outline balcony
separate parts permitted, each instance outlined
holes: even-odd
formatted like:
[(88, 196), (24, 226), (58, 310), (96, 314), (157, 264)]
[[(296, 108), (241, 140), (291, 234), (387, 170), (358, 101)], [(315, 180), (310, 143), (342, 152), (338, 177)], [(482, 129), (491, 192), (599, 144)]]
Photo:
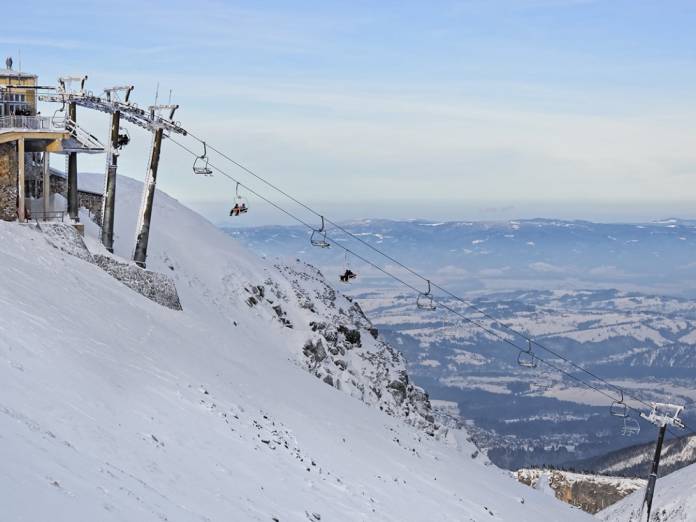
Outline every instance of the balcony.
[(61, 133), (61, 146), (56, 150), (50, 151), (61, 153), (69, 152), (100, 153), (104, 151), (104, 147), (98, 139), (69, 119), (52, 117), (36, 116), (5, 116), (0, 118), (0, 135), (11, 133)]
[(7, 132), (41, 131), (48, 132), (66, 132), (66, 125), (64, 119), (55, 119), (50, 117), (36, 116), (4, 116), (0, 118), (0, 133)]

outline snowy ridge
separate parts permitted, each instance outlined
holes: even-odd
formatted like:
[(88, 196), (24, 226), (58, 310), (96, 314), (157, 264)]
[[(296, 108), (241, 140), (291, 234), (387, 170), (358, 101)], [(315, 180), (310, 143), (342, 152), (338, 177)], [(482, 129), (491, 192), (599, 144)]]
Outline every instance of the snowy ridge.
[[(183, 311), (169, 310), (135, 293), (95, 266), (50, 246), (32, 229), (0, 221), (0, 302), (4, 304), (0, 343), (0, 378), (4, 388), (0, 403), (0, 489), (4, 494), (2, 521), (156, 521), (278, 520), (283, 521), (369, 520), (402, 521), (588, 521), (585, 514), (517, 483), (501, 471), (470, 457), (475, 448), (459, 436), (449, 445), (309, 375), (303, 348), (308, 339), (320, 339), (306, 322), (316, 315), (288, 300), (279, 316), (272, 306), (248, 305), (254, 286), (267, 282), (285, 296), (295, 296), (292, 283), (272, 266), (249, 254), (210, 224), (162, 193), (157, 193), (147, 268), (167, 273), (176, 283)], [(120, 177), (117, 190), (116, 254), (125, 259), (130, 254), (141, 185)], [(97, 254), (96, 227), (86, 222), (86, 244)], [(360, 332), (365, 351), (380, 350), (377, 340)], [(342, 381), (368, 374), (340, 374)], [(410, 416), (426, 418), (408, 404)]]
[[(656, 486), (650, 522), (693, 522), (696, 518), (696, 465), (691, 465), (658, 480)], [(645, 490), (641, 489), (630, 495), (618, 503), (599, 513), (596, 517), (605, 522), (640, 522), (640, 509), (644, 498)]]
[[(624, 476), (645, 476), (649, 474), (654, 452), (654, 441), (646, 444), (629, 447), (594, 458), (580, 461), (570, 464), (578, 469), (590, 469), (603, 474), (614, 474)], [(696, 436), (692, 435), (666, 440), (663, 447), (660, 464), (660, 471), (662, 476), (666, 475), (696, 462)]]

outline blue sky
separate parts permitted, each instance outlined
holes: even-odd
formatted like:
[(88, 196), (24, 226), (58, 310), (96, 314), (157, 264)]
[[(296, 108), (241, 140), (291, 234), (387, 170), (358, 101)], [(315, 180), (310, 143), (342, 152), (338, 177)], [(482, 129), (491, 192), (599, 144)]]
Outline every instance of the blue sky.
[[(537, 216), (615, 220), (652, 219), (676, 214), (696, 218), (696, 1), (537, 0), (289, 2), (178, 1), (156, 2), (31, 1), (3, 6), (5, 20), (31, 20), (31, 24), (4, 25), (0, 38), (0, 52), (21, 58), (23, 69), (39, 74), (42, 83), (52, 84), (60, 74), (89, 74), (88, 87), (96, 92), (111, 84), (135, 83), (134, 97), (142, 106), (152, 102), (158, 81), (163, 98), (172, 89), (182, 123), (271, 180), (340, 217), (420, 217), (438, 219), (501, 219)], [(190, 174), (190, 160), (171, 144), (165, 145), (160, 187), (220, 222), (235, 187), (219, 176), (205, 181)], [(121, 173), (143, 177), (149, 137), (134, 129), (134, 142), (121, 157)], [(99, 134), (106, 134), (106, 116), (80, 113), (79, 120)], [(103, 170), (103, 157), (81, 161), (81, 169)], [(282, 220), (260, 206), (254, 223)], [(255, 184), (240, 172), (241, 181)]]

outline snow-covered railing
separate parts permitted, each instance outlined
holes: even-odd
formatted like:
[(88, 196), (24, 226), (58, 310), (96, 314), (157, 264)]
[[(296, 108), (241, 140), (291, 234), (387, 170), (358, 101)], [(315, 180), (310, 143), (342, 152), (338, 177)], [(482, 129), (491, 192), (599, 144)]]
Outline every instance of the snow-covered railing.
[(73, 121), (67, 118), (63, 120), (64, 128), (85, 147), (91, 149), (103, 149), (104, 147), (102, 143), (94, 136), (79, 126)]
[(65, 132), (65, 124), (64, 120), (54, 121), (52, 117), (36, 116), (5, 116), (0, 118), (0, 132), (20, 131), (25, 130), (31, 130), (55, 132)]
[(67, 132), (78, 141), (81, 145), (87, 149), (102, 149), (104, 148), (100, 141), (93, 135), (86, 131), (71, 120), (64, 117), (58, 118), (54, 117), (34, 116), (5, 116), (0, 118), (0, 133), (5, 132), (12, 132), (32, 130), (36, 131), (59, 132)]

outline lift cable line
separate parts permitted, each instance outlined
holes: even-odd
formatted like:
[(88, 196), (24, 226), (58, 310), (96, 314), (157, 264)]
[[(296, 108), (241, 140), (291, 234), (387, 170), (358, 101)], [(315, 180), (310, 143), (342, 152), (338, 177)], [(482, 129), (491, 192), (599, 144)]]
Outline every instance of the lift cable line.
[[(532, 356), (536, 368), (537, 361), (609, 399), (613, 405), (618, 402), (626, 406), (626, 412), (630, 410), (640, 413), (639, 409), (624, 403), (624, 395), (652, 409), (651, 404), (630, 395), (621, 388), (588, 371), (565, 357), (558, 356), (564, 361), (592, 376), (596, 379), (604, 383), (620, 394), (619, 398), (594, 384), (562, 368), (553, 362), (532, 352), (532, 345), (544, 347), (518, 332), (511, 330), (528, 341), (526, 347), (521, 347), (512, 340), (477, 320), (467, 316), (443, 301), (443, 297), (430, 295), (434, 302), (438, 304), (442, 309), (450, 312), (512, 347), (518, 350), (518, 357), (527, 357)], [(317, 231), (315, 226), (255, 190), (221, 168), (211, 162), (209, 167), (221, 174), (289, 217), (312, 231)], [(418, 294), (423, 295), (423, 291), (402, 278), (363, 256), (329, 236), (322, 236), (326, 243), (337, 247)], [(170, 140), (191, 155), (196, 156), (195, 152), (169, 135)], [(333, 222), (302, 203), (298, 202), (302, 206), (309, 209), (312, 213), (322, 218), (322, 222), (330, 223), (335, 226)], [(429, 280), (394, 259), (394, 262), (423, 280)], [(453, 294), (445, 290), (444, 292), (465, 304), (467, 303)], [(229, 160), (247, 172), (251, 171), (233, 160)], [(374, 250), (388, 258), (392, 258), (367, 243)], [(270, 186), (274, 186), (254, 173), (253, 176), (263, 181)], [(221, 155), (218, 150), (208, 144), (209, 149)], [(188, 131), (188, 135), (197, 138)], [(502, 324), (493, 318), (496, 324)], [(290, 199), (296, 201), (293, 197), (288, 195)], [(693, 432), (687, 425), (683, 426)], [(276, 190), (285, 194), (281, 189)], [(433, 284), (437, 289), (441, 288)], [(483, 313), (487, 317), (491, 317), (487, 314)], [(669, 432), (676, 436), (674, 432)]]
[[(426, 309), (434, 309), (435, 302), (481, 328), (486, 327), (442, 304), (442, 298), (435, 299), (431, 292), (432, 287), (488, 319), (509, 333), (524, 340), (527, 347), (523, 348), (496, 332), (486, 329), (492, 334), (521, 351), (518, 365), (525, 367), (533, 367), (534, 360), (545, 361), (532, 352), (532, 344), (620, 394), (620, 400), (623, 404), (624, 390), (554, 350), (543, 345), (529, 336), (503, 323), (485, 311), (437, 284), (348, 230), (339, 224), (331, 220), (234, 159), (196, 135), (189, 132), (172, 118), (178, 105), (157, 105), (149, 107), (147, 112), (130, 101), (129, 97), (132, 86), (116, 87), (105, 90), (106, 100), (84, 89), (87, 76), (59, 77), (59, 86), (55, 93), (42, 93), (38, 96), (41, 101), (61, 103), (64, 108), (67, 102), (71, 109), (78, 105), (108, 113), (120, 112), (120, 117), (155, 134), (154, 144), (158, 144), (157, 135), (169, 138), (196, 158), (205, 161), (205, 167), (209, 167), (207, 149), (211, 150), (266, 185), (321, 219), (321, 227), (317, 229), (253, 190), (237, 182), (237, 197), (239, 186), (243, 186), (251, 192), (311, 230), (313, 239), (318, 235), (315, 241), (311, 241), (314, 246), (328, 247), (331, 242), (344, 249), (349, 250), (327, 237), (325, 224), (327, 223), (429, 285), (425, 293), (409, 284), (407, 286), (416, 292), (423, 302), (432, 306)], [(203, 155), (197, 154), (172, 138), (173, 133), (190, 136), (203, 145)], [(152, 174), (152, 190), (143, 192), (154, 192), (154, 179), (159, 156), (159, 147), (152, 146), (152, 156), (147, 174)], [(147, 237), (140, 249), (136, 248), (134, 259), (140, 266), (144, 266), (144, 253), (147, 247)], [(354, 254), (365, 262), (404, 284), (402, 280), (361, 256)], [(629, 398), (650, 408), (649, 404), (639, 398), (626, 394)], [(148, 207), (144, 204), (139, 221), (139, 225), (147, 211)], [(118, 91), (126, 91), (125, 100), (119, 100)], [(160, 110), (170, 110), (168, 117), (161, 117)], [(235, 181), (233, 177), (216, 167), (218, 171)], [(137, 237), (148, 236), (140, 230)], [(79, 89), (71, 87), (73, 83), (79, 83)], [(194, 158), (194, 173), (197, 166)], [(612, 403), (617, 400), (612, 396)], [(137, 255), (141, 249), (142, 256)]]
[[(105, 90), (105, 97), (95, 96), (84, 88), (87, 76), (59, 78), (59, 88), (48, 94), (37, 93), (40, 101), (62, 103), (53, 119), (68, 108), (63, 127), (76, 137), (82, 132), (75, 122), (77, 105), (111, 114), (112, 120), (107, 162), (105, 201), (110, 198), (111, 219), (113, 219), (114, 190), (109, 190), (109, 177), (115, 189), (116, 167), (119, 150), (130, 141), (129, 135), (119, 135), (120, 118), (154, 133), (137, 227), (136, 245), (132, 260), (139, 266), (145, 269), (150, 224), (162, 139), (167, 138), (194, 157), (192, 169), (195, 174), (209, 176), (213, 169), (236, 183), (235, 194), (235, 206), (229, 215), (237, 215), (248, 210), (245, 200), (239, 193), (240, 186), (311, 231), (310, 242), (313, 246), (326, 248), (334, 245), (345, 252), (346, 272), (340, 279), (346, 283), (357, 276), (349, 268), (349, 254), (416, 293), (416, 305), (418, 309), (434, 311), (438, 307), (453, 314), (517, 350), (517, 363), (521, 368), (534, 369), (541, 363), (585, 387), (611, 400), (609, 414), (623, 419), (623, 435), (632, 435), (641, 431), (638, 421), (629, 415), (629, 410), (640, 413), (638, 417), (658, 426), (659, 432), (655, 458), (641, 514), (646, 511), (649, 519), (661, 451), (665, 433), (671, 426), (695, 432), (679, 418), (684, 406), (653, 403), (652, 407), (641, 399), (630, 395), (623, 389), (507, 324), (501, 322), (490, 314), (439, 285), (323, 215), (184, 128), (173, 118), (178, 105), (171, 103), (171, 90), (169, 103), (165, 105), (156, 103), (145, 110), (130, 102), (131, 86), (117, 86)], [(268, 198), (209, 161), (208, 148), (321, 220), (320, 228), (313, 226), (278, 203)], [(327, 223), (428, 285), (425, 292), (404, 279), (327, 235)], [(76, 154), (70, 154), (67, 167), (70, 216), (77, 222), (77, 173)], [(203, 146), (203, 154), (198, 154), (172, 137), (173, 134), (189, 135)], [(625, 402), (625, 396), (653, 410), (647, 415)], [(451, 299), (480, 315), (474, 319), (452, 306)], [(566, 364), (566, 368), (535, 353), (535, 346)], [(103, 225), (102, 242), (108, 250), (113, 238)], [(661, 405), (672, 408), (672, 415), (668, 416), (658, 410)], [(93, 136), (87, 134), (84, 141), (101, 145)], [(438, 289), (442, 295), (433, 295), (432, 288)], [(577, 375), (568, 370), (568, 366), (579, 371)], [(123, 100), (119, 99), (120, 91), (126, 93)], [(525, 341), (523, 346), (518, 345), (520, 338)], [(491, 320), (491, 324), (484, 324), (483, 319)], [(71, 85), (78, 82), (79, 90)], [(543, 373), (537, 370), (537, 376)]]
[[(529, 355), (532, 345), (561, 360), (577, 370), (602, 383), (619, 394), (622, 403), (624, 398), (624, 390), (551, 348), (544, 345), (538, 341), (506, 324), (479, 307), (455, 294), (416, 271), (395, 258), (376, 247), (339, 224), (333, 221), (271, 182), (256, 173), (252, 170), (223, 152), (206, 142), (209, 149), (306, 210), (323, 220), (321, 230), (325, 232), (324, 223), (328, 224), (350, 237), (424, 282), (428, 285), (428, 292), (424, 293), (420, 290), (411, 287), (420, 296), (429, 295), (431, 287), (436, 289), (498, 325), (511, 334), (520, 338), (527, 344), (527, 349), (514, 346)], [(651, 404), (626, 392), (625, 396), (649, 409), (652, 408)], [(204, 140), (188, 130), (187, 135), (203, 144)], [(535, 359), (542, 360), (535, 354), (532, 359), (526, 358), (527, 362)], [(303, 225), (308, 226), (304, 221), (299, 220)], [(696, 433), (694, 429), (688, 428), (692, 433)], [(309, 227), (315, 232), (315, 227)]]
[[(618, 392), (622, 392), (620, 388), (564, 356), (556, 351), (549, 348), (521, 332), (507, 325), (474, 304), (465, 300), (424, 276), (405, 264), (376, 247), (339, 224), (329, 219), (282, 189), (264, 178), (218, 149), (208, 144), (208, 148), (279, 193), (313, 214), (322, 220), (322, 230), (324, 230), (324, 221), (348, 236), (357, 241), (416, 277), (421, 279), (429, 287), (426, 293), (418, 291), (419, 295), (426, 296), (430, 294), (431, 286), (475, 311), (490, 320), (495, 322), (513, 335), (521, 337), (526, 343), (530, 343), (571, 365), (578, 370), (614, 389)], [(206, 142), (188, 130), (188, 136), (202, 143)], [(638, 399), (631, 397), (650, 409), (651, 405)]]
[[(517, 349), (519, 367), (536, 368), (537, 362), (550, 363), (535, 353), (533, 347), (537, 347), (611, 389), (618, 395), (619, 399), (556, 366), (551, 367), (598, 391), (612, 400), (612, 405), (618, 403), (625, 406), (624, 395), (650, 409), (651, 405), (639, 398), (630, 395), (621, 388), (571, 360), (557, 351), (543, 345), (529, 336), (502, 322), (481, 308), (465, 300), (406, 265), (312, 208), (199, 137), (183, 128), (173, 117), (178, 105), (171, 104), (150, 106), (146, 111), (130, 101), (132, 86), (117, 86), (104, 90), (105, 97), (95, 96), (84, 87), (88, 76), (68, 76), (59, 78), (59, 87), (48, 93), (40, 93), (38, 97), (41, 101), (62, 103), (60, 111), (67, 105), (70, 110), (69, 119), (75, 128), (75, 107), (79, 106), (117, 115), (127, 121), (153, 132), (153, 142), (146, 186), (143, 197), (148, 199), (149, 205), (143, 204), (139, 218), (137, 243), (133, 258), (137, 264), (144, 267), (149, 229), (149, 219), (162, 137), (168, 138), (194, 156), (193, 169), (195, 173), (210, 174), (211, 167), (236, 182), (236, 202), (240, 200), (239, 187), (243, 187), (312, 231), (310, 241), (314, 246), (327, 247), (333, 244), (416, 292), (418, 297), (416, 303), (420, 309), (435, 310), (437, 304)], [(321, 219), (321, 228), (316, 228), (279, 205), (260, 194), (209, 162), (207, 149), (212, 150), (223, 158), (317, 217)], [(404, 280), (327, 236), (326, 222), (348, 236), (427, 284), (427, 291), (423, 292)], [(443, 296), (434, 297), (432, 287), (492, 322), (490, 328), (470, 318), (443, 302)], [(172, 134), (188, 135), (203, 146), (203, 155), (198, 154), (172, 138)], [(523, 340), (526, 346), (522, 347), (492, 328), (497, 326), (515, 338)], [(112, 127), (112, 148), (120, 146), (117, 121)], [(108, 165), (106, 169), (115, 172), (115, 165)], [(169, 111), (167, 117), (160, 114), (165, 111)], [(78, 89), (72, 84), (80, 84)], [(123, 99), (118, 95), (124, 93)]]

